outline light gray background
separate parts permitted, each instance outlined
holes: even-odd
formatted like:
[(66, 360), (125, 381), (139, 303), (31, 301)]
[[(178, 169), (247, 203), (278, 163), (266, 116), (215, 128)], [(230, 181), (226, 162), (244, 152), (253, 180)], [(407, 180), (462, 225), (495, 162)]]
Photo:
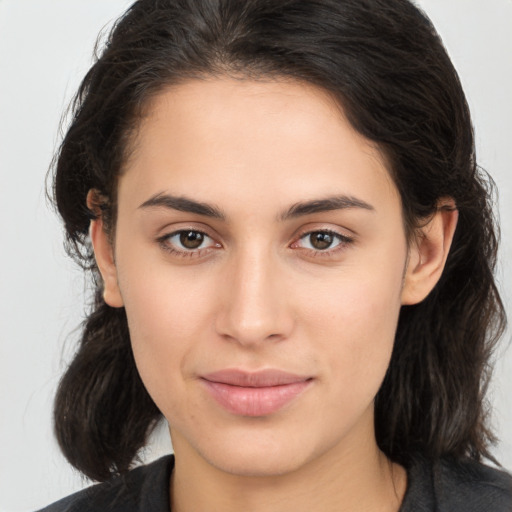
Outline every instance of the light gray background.
[[(83, 276), (63, 254), (61, 230), (56, 218), (45, 203), (44, 180), (46, 169), (59, 139), (58, 128), (60, 116), (91, 62), (92, 48), (99, 30), (114, 19), (130, 4), (130, 0), (0, 0), (0, 441), (0, 512), (32, 510), (80, 488), (86, 484), (63, 460), (52, 437), (51, 414), (52, 397), (63, 368), (73, 351), (73, 330), (83, 318)], [(420, 4), (433, 19), (461, 76), (472, 110), (476, 132), (479, 163), (491, 172), (499, 186), (503, 239), (500, 261), (499, 280), (508, 312), (512, 316), (512, 149), (512, 0), (420, 0)], [(495, 407), (493, 420), (502, 441), (494, 453), (506, 467), (512, 468), (512, 350), (503, 353), (509, 338), (508, 333), (496, 369), (492, 397)], [(158, 456), (170, 447), (164, 427), (147, 453), (148, 459)]]

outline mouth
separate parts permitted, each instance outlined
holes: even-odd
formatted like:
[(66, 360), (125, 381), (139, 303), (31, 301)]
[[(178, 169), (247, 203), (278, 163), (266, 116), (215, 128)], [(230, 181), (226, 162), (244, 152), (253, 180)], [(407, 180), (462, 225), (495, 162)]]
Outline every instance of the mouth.
[(279, 370), (269, 369), (256, 372), (249, 372), (233, 369), (228, 369), (201, 376), (201, 380), (209, 394), (227, 411), (236, 415), (255, 417), (269, 415), (278, 411), (291, 402), (308, 388), (313, 383), (313, 378), (293, 374)]

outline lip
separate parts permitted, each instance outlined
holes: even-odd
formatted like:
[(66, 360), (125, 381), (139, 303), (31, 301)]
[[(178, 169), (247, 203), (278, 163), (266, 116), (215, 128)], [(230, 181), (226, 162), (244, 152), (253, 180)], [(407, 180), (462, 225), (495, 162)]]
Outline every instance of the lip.
[(293, 400), (310, 386), (313, 380), (311, 377), (298, 375), (275, 369), (268, 369), (255, 372), (250, 372), (234, 369), (228, 369), (200, 376), (206, 389), (219, 405), (229, 412), (236, 415), (256, 417), (269, 415), (278, 411)]

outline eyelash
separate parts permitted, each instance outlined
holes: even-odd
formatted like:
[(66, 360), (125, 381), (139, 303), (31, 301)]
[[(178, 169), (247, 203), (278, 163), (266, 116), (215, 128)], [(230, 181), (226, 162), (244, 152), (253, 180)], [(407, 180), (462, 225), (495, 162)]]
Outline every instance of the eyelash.
[[(206, 251), (210, 252), (210, 250), (216, 248), (213, 246), (191, 250), (183, 250), (175, 249), (168, 241), (173, 237), (185, 233), (190, 233), (199, 234), (209, 239), (214, 240), (208, 234), (201, 230), (197, 229), (182, 229), (175, 231), (158, 238), (157, 241), (162, 249), (174, 256), (185, 258), (200, 258)], [(220, 244), (215, 244), (219, 247), (220, 247)]]
[[(353, 238), (341, 234), (335, 231), (327, 229), (316, 229), (301, 233), (297, 240), (291, 244), (292, 248), (303, 251), (308, 252), (311, 257), (319, 257), (328, 258), (333, 256), (354, 242)], [(174, 256), (185, 258), (199, 258), (205, 255), (205, 253), (222, 246), (216, 242), (213, 246), (198, 249), (184, 250), (180, 250), (175, 248), (169, 244), (169, 240), (173, 237), (185, 233), (190, 233), (199, 234), (212, 240), (214, 239), (206, 233), (198, 229), (181, 229), (159, 237), (157, 240), (161, 248)], [(332, 249), (328, 248), (324, 250), (317, 249), (317, 250), (299, 247), (296, 246), (300, 241), (316, 233), (331, 235), (339, 242)]]
[(292, 244), (292, 247), (299, 243), (299, 241), (303, 240), (312, 235), (319, 233), (333, 236), (339, 243), (332, 248), (328, 248), (324, 250), (316, 249), (317, 250), (305, 248), (296, 247), (298, 250), (307, 251), (311, 257), (316, 257), (329, 258), (337, 255), (339, 251), (346, 249), (346, 247), (354, 242), (354, 239), (333, 230), (325, 229), (315, 229), (313, 230), (305, 231), (298, 237), (297, 241)]

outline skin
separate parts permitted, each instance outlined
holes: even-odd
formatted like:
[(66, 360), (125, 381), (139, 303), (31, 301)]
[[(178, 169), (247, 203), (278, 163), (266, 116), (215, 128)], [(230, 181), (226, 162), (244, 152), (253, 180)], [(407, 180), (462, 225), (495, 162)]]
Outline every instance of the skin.
[[(145, 386), (169, 423), (177, 461), (171, 484), (171, 510), (181, 512), (205, 510), (296, 511), (398, 511), (407, 483), (404, 469), (389, 462), (375, 444), (373, 401), (389, 364), (400, 306), (422, 301), (440, 277), (456, 225), (457, 213), (440, 210), (410, 244), (404, 233), (400, 198), (380, 151), (351, 127), (341, 110), (325, 92), (312, 86), (290, 81), (238, 81), (227, 77), (187, 82), (168, 89), (154, 98), (148, 108), (119, 182), (117, 222), (113, 246), (99, 219), (91, 223), (91, 237), (105, 285), (105, 301), (113, 307), (126, 307), (135, 360)], [(308, 377), (308, 387), (276, 412), (255, 417), (227, 412), (205, 389), (203, 375), (228, 368), (250, 372), (272, 368)], [(335, 197), (350, 198), (352, 205), (322, 211), (289, 213), (295, 204)], [(171, 208), (164, 195), (205, 203), (219, 211), (223, 218)], [(188, 249), (180, 243), (179, 229), (206, 233), (199, 249)], [(321, 250), (313, 245), (310, 233), (332, 232), (332, 246)], [(93, 190), (88, 203), (95, 204)]]

